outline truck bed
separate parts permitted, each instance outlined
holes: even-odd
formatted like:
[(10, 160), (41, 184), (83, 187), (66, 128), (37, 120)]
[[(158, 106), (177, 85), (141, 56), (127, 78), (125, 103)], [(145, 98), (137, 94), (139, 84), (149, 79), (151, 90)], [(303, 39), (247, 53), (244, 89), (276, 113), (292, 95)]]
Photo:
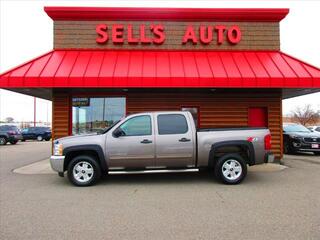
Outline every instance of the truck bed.
[(201, 132), (218, 131), (230, 131), (247, 130), (253, 130), (268, 129), (265, 127), (232, 127), (230, 128), (199, 128), (198, 127), (197, 132)]
[(205, 167), (208, 163), (208, 159), (210, 151), (215, 144), (219, 144), (229, 142), (233, 143), (234, 146), (237, 142), (241, 142), (249, 143), (250, 139), (252, 146), (253, 144), (255, 164), (264, 163), (265, 151), (264, 139), (266, 135), (270, 134), (270, 132), (267, 128), (263, 127), (237, 127), (235, 128), (215, 128), (197, 129), (197, 147), (198, 159), (197, 163), (198, 167)]

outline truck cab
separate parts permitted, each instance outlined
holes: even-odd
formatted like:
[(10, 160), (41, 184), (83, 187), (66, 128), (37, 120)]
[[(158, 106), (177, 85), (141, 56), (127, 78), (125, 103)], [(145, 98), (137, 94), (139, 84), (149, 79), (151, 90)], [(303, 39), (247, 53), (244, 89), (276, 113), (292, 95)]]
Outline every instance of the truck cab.
[(111, 131), (106, 134), (106, 156), (110, 169), (114, 167), (118, 168), (143, 167), (153, 168), (170, 167), (195, 167), (195, 135), (196, 131), (192, 117), (189, 112), (178, 112), (164, 113), (158, 112), (156, 113), (144, 113), (131, 116), (117, 126), (114, 131)]

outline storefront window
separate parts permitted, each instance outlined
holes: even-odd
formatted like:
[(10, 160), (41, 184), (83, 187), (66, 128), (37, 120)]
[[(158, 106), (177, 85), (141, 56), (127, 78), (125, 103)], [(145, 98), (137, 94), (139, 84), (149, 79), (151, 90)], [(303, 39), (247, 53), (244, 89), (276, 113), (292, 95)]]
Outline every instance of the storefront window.
[(126, 108), (125, 97), (110, 97), (84, 98), (72, 98), (72, 131), (73, 135), (90, 133), (94, 132), (98, 132), (110, 126), (115, 122), (119, 120), (125, 116)]

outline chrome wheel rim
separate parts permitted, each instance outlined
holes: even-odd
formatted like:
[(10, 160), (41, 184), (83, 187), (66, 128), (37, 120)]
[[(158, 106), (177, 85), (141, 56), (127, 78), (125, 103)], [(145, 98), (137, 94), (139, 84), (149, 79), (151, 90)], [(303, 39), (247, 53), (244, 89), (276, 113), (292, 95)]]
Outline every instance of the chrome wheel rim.
[(82, 161), (78, 163), (73, 167), (73, 175), (74, 179), (78, 181), (79, 182), (84, 183), (89, 181), (92, 179), (94, 172), (94, 170), (92, 166), (89, 162), (83, 161)]
[(38, 136), (37, 139), (38, 141), (42, 141), (42, 137), (40, 136)]
[(233, 159), (228, 159), (222, 166), (222, 171), (223, 175), (226, 179), (231, 180), (231, 181), (236, 180), (241, 176), (242, 172), (242, 167), (240, 163), (237, 160)]
[(0, 138), (0, 145), (4, 145), (5, 141), (5, 139), (4, 138)]

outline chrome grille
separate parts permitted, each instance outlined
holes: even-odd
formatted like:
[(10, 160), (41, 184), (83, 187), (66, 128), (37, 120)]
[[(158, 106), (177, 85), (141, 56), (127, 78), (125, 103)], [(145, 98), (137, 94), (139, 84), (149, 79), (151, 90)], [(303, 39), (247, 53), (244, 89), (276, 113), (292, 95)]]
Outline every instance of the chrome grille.
[(304, 138), (304, 141), (308, 143), (320, 143), (320, 138), (318, 137), (313, 137), (315, 138), (311, 137), (306, 137), (308, 138)]

